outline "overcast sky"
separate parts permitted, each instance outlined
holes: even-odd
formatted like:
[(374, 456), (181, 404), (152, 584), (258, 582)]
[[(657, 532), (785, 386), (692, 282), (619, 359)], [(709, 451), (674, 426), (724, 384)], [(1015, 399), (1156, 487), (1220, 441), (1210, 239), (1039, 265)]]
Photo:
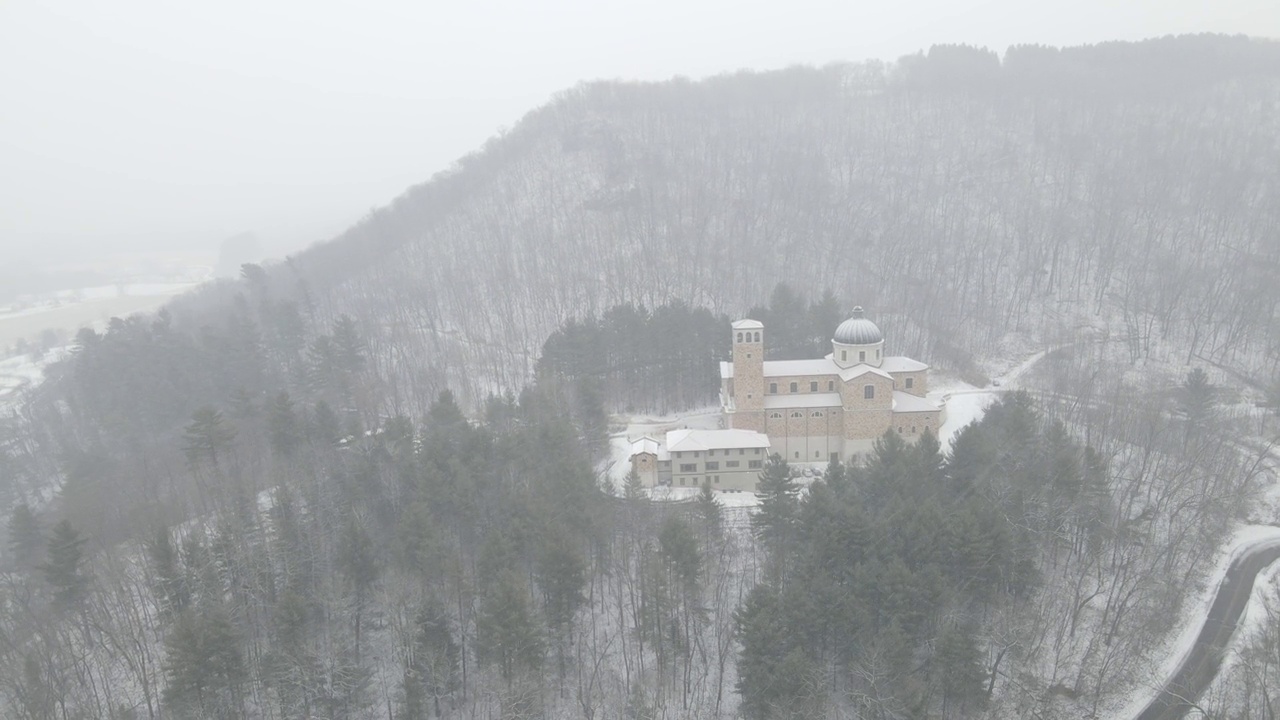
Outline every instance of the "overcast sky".
[(609, 2), (598, 0), (407, 2), (174, 2), (170, 0), (0, 0), (0, 262), (22, 255), (89, 255), (165, 248), (212, 249), (222, 237), (253, 230), (274, 247), (294, 247), (327, 237), (473, 149), (560, 89), (596, 78), (664, 79), (678, 74), (697, 78), (725, 71), (872, 58), (891, 59), (943, 42), (965, 42), (1001, 51), (1015, 43), (1066, 45), (1204, 31), (1280, 37), (1280, 4), (1275, 0), (1000, 0), (995, 2), (750, 0)]

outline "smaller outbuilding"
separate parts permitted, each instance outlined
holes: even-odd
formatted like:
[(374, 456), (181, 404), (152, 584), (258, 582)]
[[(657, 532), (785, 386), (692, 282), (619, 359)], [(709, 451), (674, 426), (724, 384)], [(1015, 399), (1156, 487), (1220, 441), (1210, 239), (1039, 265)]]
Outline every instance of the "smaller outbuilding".
[(680, 429), (667, 432), (663, 442), (646, 435), (632, 441), (631, 465), (645, 486), (699, 487), (705, 482), (717, 490), (756, 491), (759, 476), (769, 455), (770, 445), (768, 437), (763, 433), (740, 429), (709, 430), (693, 429)]

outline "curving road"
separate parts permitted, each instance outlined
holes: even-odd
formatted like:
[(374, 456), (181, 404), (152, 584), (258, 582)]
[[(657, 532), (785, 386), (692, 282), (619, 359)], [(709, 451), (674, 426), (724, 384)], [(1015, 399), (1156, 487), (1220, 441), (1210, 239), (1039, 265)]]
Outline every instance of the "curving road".
[(1238, 623), (1251, 597), (1256, 576), (1265, 568), (1280, 558), (1280, 539), (1261, 542), (1245, 551), (1231, 563), (1194, 644), (1171, 678), (1147, 707), (1137, 716), (1137, 720), (1175, 720), (1183, 718), (1195, 706), (1195, 702), (1215, 678)]

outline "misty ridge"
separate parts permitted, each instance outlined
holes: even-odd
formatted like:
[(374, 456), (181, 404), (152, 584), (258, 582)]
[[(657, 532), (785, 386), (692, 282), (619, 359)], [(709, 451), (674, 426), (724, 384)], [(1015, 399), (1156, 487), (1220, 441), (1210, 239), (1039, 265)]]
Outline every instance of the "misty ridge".
[[(1221, 37), (1188, 37), (1064, 50), (1014, 46), (1002, 62), (985, 50), (940, 47), (890, 66), (874, 63), (652, 84), (595, 83), (566, 92), (448, 172), (410, 191), (330, 243), (318, 245), (267, 273), (273, 299), (295, 303), (320, 328), (347, 313), (367, 328), (393, 411), (420, 412), (443, 386), (476, 403), (496, 387), (516, 388), (527, 378), (543, 339), (566, 318), (596, 314), (618, 304), (656, 305), (674, 299), (719, 312), (754, 305), (778, 282), (824, 291), (877, 310), (906, 351), (955, 364), (1012, 330), (1049, 336), (1095, 320), (1122, 320), (1136, 360), (1153, 352), (1245, 362), (1251, 372), (1274, 373), (1279, 361), (1275, 328), (1276, 208), (1266, 198), (1276, 171), (1274, 94), (1280, 61), (1273, 43)], [(175, 305), (174, 319), (199, 324), (209, 299)], [(430, 365), (429, 377), (414, 376), (398, 357)], [(210, 290), (225, 304), (238, 288)]]
[[(1014, 718), (1121, 717), (1159, 678), (1173, 619), (1190, 612), (1234, 525), (1280, 522), (1265, 490), (1275, 476), (1280, 360), (1280, 43), (1206, 34), (1072, 48), (938, 46), (904, 59), (652, 83), (592, 82), (567, 90), (498, 137), (333, 239), (174, 299), (159, 315), (114, 319), (103, 333), (87, 329), (0, 418), (0, 504), (8, 513), (0, 614), (0, 714), (20, 718)], [(1006, 393), (944, 446), (932, 434), (912, 445), (888, 432), (870, 456), (801, 487), (780, 458), (766, 468), (754, 510), (705, 491), (684, 502), (652, 503), (631, 477), (615, 486), (610, 461), (631, 420), (714, 406), (732, 318), (763, 320), (771, 359), (812, 357), (854, 304), (872, 313), (897, 351), (924, 359), (970, 391), (989, 390), (1003, 359), (1033, 357), (1021, 391)], [(1198, 697), (1202, 706), (1229, 717), (1264, 717), (1280, 677), (1274, 621)]]

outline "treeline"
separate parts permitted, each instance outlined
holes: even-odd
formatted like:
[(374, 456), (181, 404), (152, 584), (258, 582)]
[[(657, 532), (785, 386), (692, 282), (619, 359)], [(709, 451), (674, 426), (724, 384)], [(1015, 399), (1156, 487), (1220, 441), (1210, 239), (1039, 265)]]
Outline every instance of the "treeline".
[(716, 403), (720, 386), (718, 362), (731, 359), (729, 322), (744, 316), (766, 323), (766, 356), (770, 359), (792, 359), (822, 357), (831, 351), (830, 340), (836, 326), (849, 315), (830, 291), (814, 301), (782, 282), (774, 288), (767, 305), (754, 307), (745, 314), (731, 318), (676, 302), (664, 304), (651, 311), (643, 307), (619, 305), (600, 315), (570, 320), (547, 338), (537, 364), (537, 376), (568, 380), (580, 393), (602, 395), (605, 404), (613, 410), (667, 412)]
[(577, 387), (602, 393), (607, 405), (615, 410), (667, 412), (715, 403), (719, 385), (718, 361), (729, 357), (729, 320), (703, 309), (694, 309), (681, 302), (659, 306), (652, 311), (631, 305), (619, 305), (596, 317), (571, 320), (547, 338), (537, 365), (538, 376), (553, 376), (571, 380)]
[(738, 686), (747, 718), (875, 717), (964, 717), (977, 715), (1029, 656), (990, 622), (999, 608), (1027, 603), (1038, 593), (1042, 564), (1061, 564), (1076, 556), (1096, 553), (1112, 512), (1106, 464), (1057, 425), (1043, 420), (1026, 394), (1014, 394), (991, 406), (983, 420), (962, 431), (949, 454), (943, 454), (931, 433), (909, 446), (891, 431), (879, 440), (867, 463), (846, 468), (836, 464), (802, 496), (784, 461), (775, 456), (761, 476), (762, 506), (751, 522), (765, 549), (765, 580), (752, 591), (738, 614), (742, 647)]

